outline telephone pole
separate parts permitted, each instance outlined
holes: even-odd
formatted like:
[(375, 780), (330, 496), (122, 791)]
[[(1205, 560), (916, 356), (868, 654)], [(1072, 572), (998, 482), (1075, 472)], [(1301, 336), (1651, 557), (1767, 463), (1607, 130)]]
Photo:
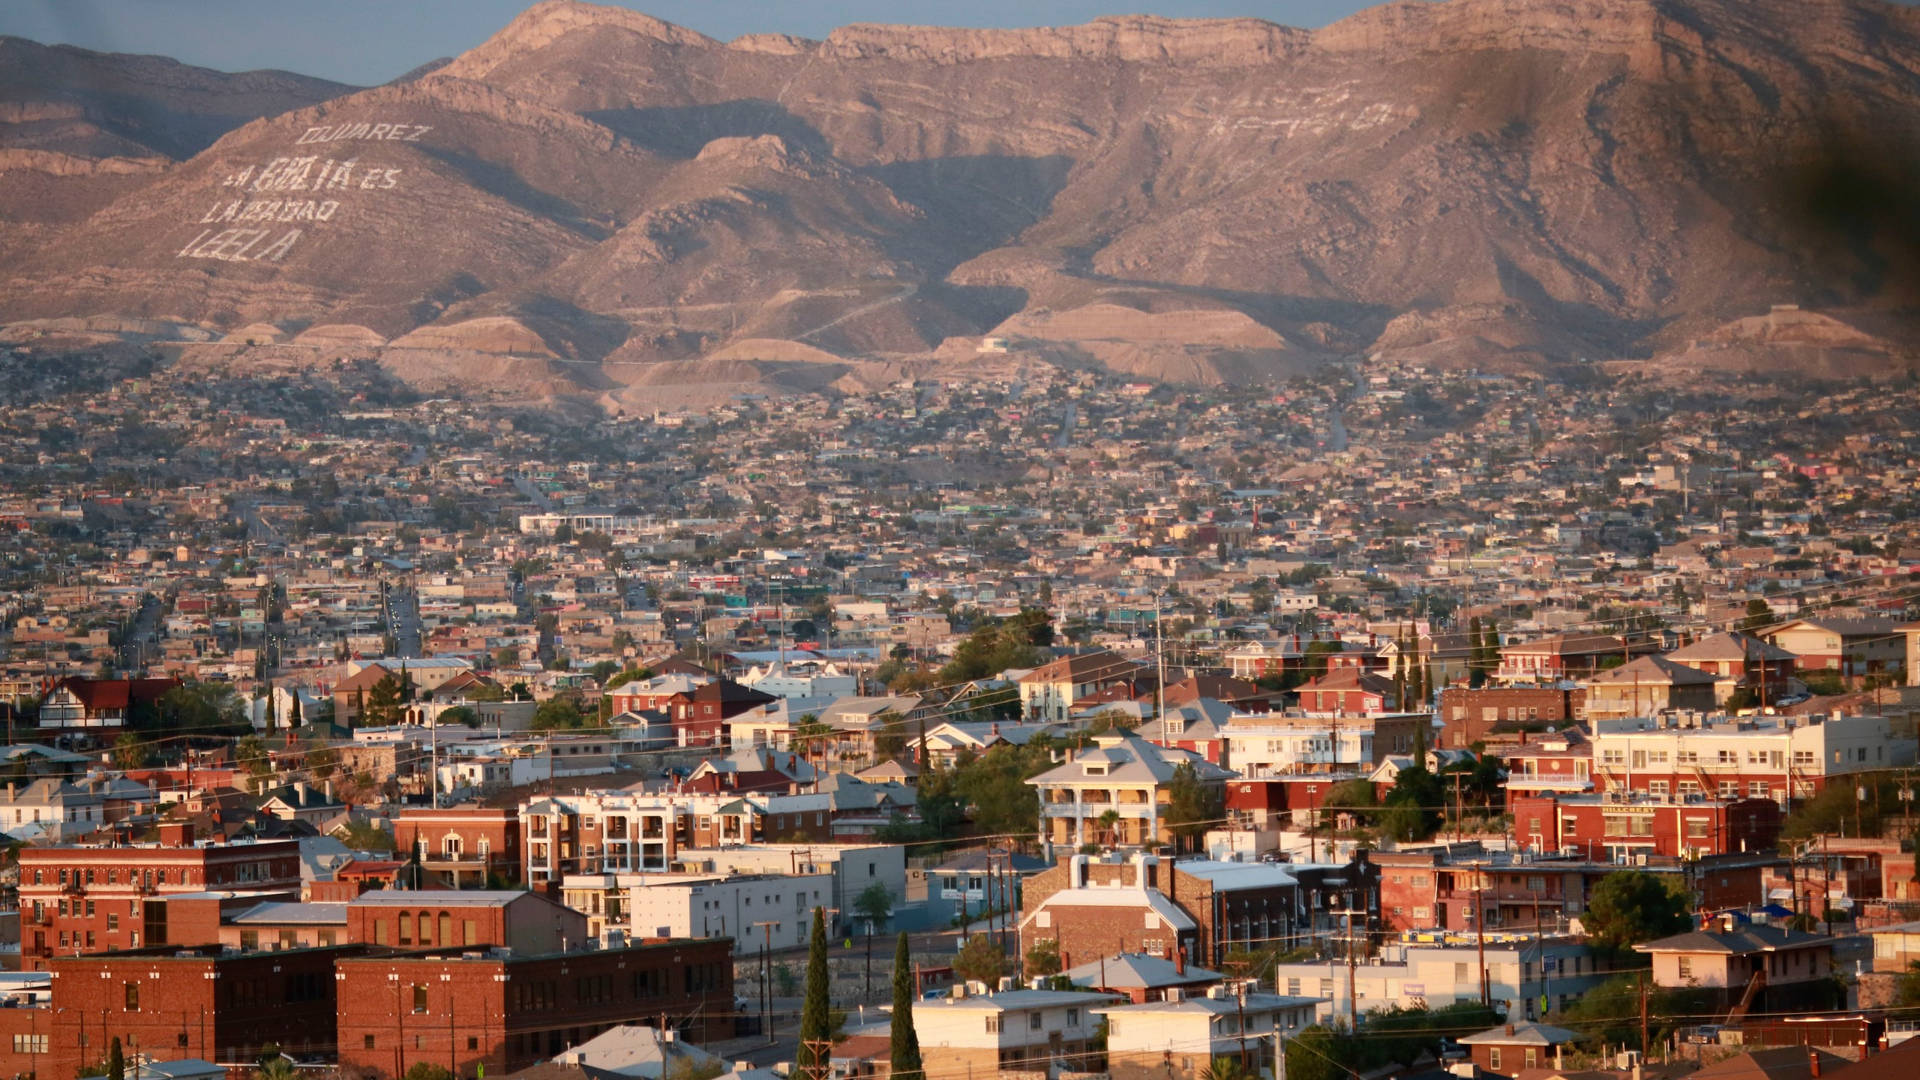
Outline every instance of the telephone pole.
[(1490, 990), (1485, 955), (1484, 929), (1485, 913), (1482, 897), (1483, 893), (1483, 871), (1480, 864), (1473, 864), (1474, 883), (1473, 887), (1477, 958), (1481, 1003), (1483, 1007), (1490, 1007)]

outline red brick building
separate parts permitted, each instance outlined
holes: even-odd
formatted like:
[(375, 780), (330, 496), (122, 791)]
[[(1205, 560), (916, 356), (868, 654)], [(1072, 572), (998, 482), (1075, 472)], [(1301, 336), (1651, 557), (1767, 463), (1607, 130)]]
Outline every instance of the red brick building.
[(222, 1062), (256, 1060), (269, 1043), (293, 1054), (331, 1055), (335, 1042), (335, 960), (358, 951), (351, 946), (275, 952), (225, 953), (216, 946), (144, 948), (95, 956), (57, 957), (50, 961), (55, 1001), (44, 1077), (63, 1079), (77, 1075), (79, 1068), (104, 1058), (111, 1038), (118, 1036), (129, 1055), (139, 1052), (165, 1059), (193, 1057)]
[(1072, 856), (1027, 880), (1022, 889), (1023, 913), (1020, 928), (1022, 951), (1041, 940), (1056, 941), (1065, 964), (1128, 951), (1184, 960), (1218, 968), (1232, 951), (1298, 941), (1330, 926), (1325, 912), (1351, 902), (1370, 911), (1377, 900), (1375, 870), (1364, 859), (1344, 867), (1158, 859), (1144, 854), (1127, 863), (1095, 862), (1085, 856)]
[(382, 890), (363, 894), (347, 904), (347, 932), (350, 942), (400, 948), (468, 948), (501, 946), (523, 953), (561, 952), (584, 941), (588, 935), (587, 917), (541, 894), (511, 890), (428, 890)]
[(50, 957), (165, 944), (165, 905), (168, 895), (216, 890), (237, 890), (298, 898), (301, 885), (299, 846), (295, 840), (245, 841), (194, 846), (190, 826), (162, 826), (162, 843), (105, 847), (56, 846), (24, 848), (20, 854), (20, 907), (22, 915), (22, 968), (45, 971)]
[(665, 1022), (694, 1042), (733, 1037), (732, 941), (723, 939), (653, 940), (623, 948), (527, 956), (498, 949), (449, 949), (403, 955), (344, 958), (337, 964), (339, 1064), (372, 1069), (387, 1077), (398, 1077), (420, 1061), (442, 1066), (460, 1077), (473, 1077), (482, 1065), (490, 1075), (501, 1075), (534, 1064), (619, 1024)]
[(1298, 687), (1300, 708), (1309, 715), (1369, 716), (1395, 709), (1398, 703), (1394, 699), (1394, 685), (1391, 679), (1356, 667), (1339, 667)]
[(1443, 727), (1437, 744), (1443, 748), (1466, 748), (1487, 740), (1497, 726), (1506, 731), (1526, 725), (1561, 727), (1581, 719), (1585, 696), (1584, 687), (1515, 686), (1479, 688), (1449, 687), (1440, 692), (1440, 718)]
[(668, 675), (626, 684), (608, 693), (614, 713), (649, 710), (667, 713), (675, 730), (678, 743), (684, 746), (718, 746), (725, 742), (726, 720), (780, 699), (727, 678), (704, 675)]
[(1773, 846), (1778, 837), (1783, 816), (1778, 803), (1766, 798), (1724, 799), (1662, 799), (1617, 792), (1599, 795), (1515, 794), (1510, 798), (1517, 842), (1544, 853), (1571, 853), (1606, 861), (1632, 860), (1640, 856), (1678, 857), (1756, 851)]
[(411, 852), (418, 846), (430, 884), (452, 888), (487, 888), (491, 880), (496, 886), (517, 884), (521, 878), (519, 809), (462, 806), (442, 809), (412, 809), (401, 812), (394, 821), (396, 847), (399, 852)]

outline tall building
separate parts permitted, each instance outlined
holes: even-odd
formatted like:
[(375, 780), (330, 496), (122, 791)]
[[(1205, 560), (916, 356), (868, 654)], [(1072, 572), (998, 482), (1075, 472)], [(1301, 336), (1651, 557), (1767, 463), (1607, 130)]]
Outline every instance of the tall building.
[(20, 854), (20, 908), (22, 915), (22, 968), (46, 971), (50, 958), (165, 944), (166, 906), (168, 896), (219, 890), (249, 891), (267, 900), (278, 894), (297, 900), (301, 885), (299, 846), (296, 840), (277, 840), (194, 843), (190, 825), (163, 824), (160, 843), (111, 846), (60, 846), (24, 848)]

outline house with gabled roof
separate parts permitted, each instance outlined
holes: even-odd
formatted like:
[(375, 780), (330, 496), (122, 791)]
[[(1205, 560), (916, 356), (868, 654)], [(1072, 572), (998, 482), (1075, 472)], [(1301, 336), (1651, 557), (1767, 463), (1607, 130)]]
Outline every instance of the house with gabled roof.
[(1135, 847), (1174, 842), (1166, 817), (1171, 805), (1171, 786), (1177, 768), (1190, 766), (1201, 783), (1222, 787), (1233, 774), (1191, 751), (1158, 746), (1132, 733), (1098, 736), (1093, 745), (1069, 752), (1067, 761), (1026, 781), (1039, 791), (1043, 839), (1048, 845), (1073, 847), (1096, 842)]
[(1022, 712), (1031, 721), (1045, 720), (1059, 723), (1069, 720), (1076, 703), (1108, 687), (1124, 684), (1136, 695), (1144, 681), (1152, 677), (1151, 668), (1141, 662), (1108, 650), (1059, 658), (1042, 665), (1021, 676), (1018, 683)]
[(1797, 657), (1797, 669), (1803, 672), (1831, 672), (1847, 676), (1860, 676), (1903, 671), (1906, 661), (1907, 641), (1893, 619), (1822, 616), (1788, 621), (1756, 631), (1758, 636)]
[(1712, 711), (1716, 705), (1717, 676), (1660, 656), (1641, 656), (1622, 666), (1597, 673), (1585, 680), (1586, 693), (1585, 710), (1589, 717), (1640, 716), (1670, 710)]
[(1664, 659), (1715, 676), (1715, 702), (1722, 705), (1737, 691), (1743, 689), (1752, 692), (1756, 699), (1770, 700), (1787, 694), (1788, 682), (1796, 668), (1798, 658), (1792, 653), (1754, 635), (1738, 632), (1713, 634), (1666, 654)]

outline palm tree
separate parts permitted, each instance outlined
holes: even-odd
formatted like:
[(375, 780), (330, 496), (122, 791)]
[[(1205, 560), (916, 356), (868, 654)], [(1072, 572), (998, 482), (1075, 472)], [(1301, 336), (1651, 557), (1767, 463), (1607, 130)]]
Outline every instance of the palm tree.
[(1118, 828), (1120, 816), (1115, 809), (1109, 808), (1098, 817), (1097, 822), (1106, 838), (1108, 846), (1115, 846), (1118, 842)]

